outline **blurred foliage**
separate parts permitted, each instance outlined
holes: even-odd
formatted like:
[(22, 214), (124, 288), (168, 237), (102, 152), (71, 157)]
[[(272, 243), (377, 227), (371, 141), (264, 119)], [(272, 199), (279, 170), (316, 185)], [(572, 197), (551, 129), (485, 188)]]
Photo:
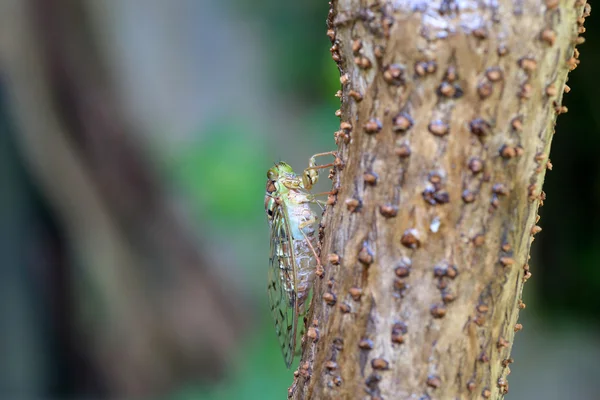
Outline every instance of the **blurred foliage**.
[(256, 202), (249, 199), (262, 199), (265, 189), (256, 183), (257, 177), (265, 175), (264, 159), (268, 157), (262, 147), (256, 145), (256, 141), (246, 129), (235, 122), (231, 123), (221, 121), (206, 128), (202, 135), (202, 139), (188, 144), (179, 150), (173, 160), (172, 175), (187, 192), (192, 207), (196, 207), (197, 217), (201, 218), (202, 211), (210, 210), (209, 218), (215, 222), (238, 225), (242, 223), (257, 224), (257, 217), (263, 218), (262, 212), (256, 211)]
[(193, 386), (186, 387), (167, 398), (171, 400), (225, 400), (254, 399), (260, 393), (260, 399), (283, 399), (293, 378), (293, 372), (297, 367), (298, 359), (289, 370), (285, 368), (282, 355), (278, 347), (272, 345), (275, 338), (269, 314), (265, 318), (260, 325), (262, 328), (249, 338), (239, 353), (235, 368), (227, 379), (210, 388), (200, 388)]
[(329, 9), (328, 1), (307, 0), (299, 2), (293, 2), (266, 0), (236, 0), (230, 4), (236, 6), (231, 9), (237, 14), (243, 14), (245, 18), (259, 21), (265, 46), (270, 57), (267, 72), (278, 93), (306, 102), (313, 103), (318, 95), (319, 101), (326, 100), (337, 106), (340, 102), (332, 94), (339, 89), (339, 75), (328, 50), (331, 45), (330, 39), (326, 35), (326, 20)]

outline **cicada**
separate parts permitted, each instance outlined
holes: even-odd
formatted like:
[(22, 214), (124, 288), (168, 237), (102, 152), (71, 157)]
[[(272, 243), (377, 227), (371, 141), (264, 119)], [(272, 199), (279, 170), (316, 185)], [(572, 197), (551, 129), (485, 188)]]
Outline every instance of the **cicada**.
[(310, 158), (309, 165), (299, 177), (289, 165), (283, 161), (268, 169), (265, 200), (265, 208), (270, 228), (270, 252), (267, 289), (270, 307), (275, 324), (275, 328), (286, 366), (289, 368), (300, 345), (305, 323), (300, 322), (307, 313), (312, 295), (312, 287), (316, 269), (320, 262), (316, 249), (317, 245), (316, 228), (318, 217), (310, 205), (320, 203), (310, 190), (317, 181), (319, 169), (330, 167), (334, 164), (316, 165), (316, 157), (336, 154), (332, 152), (315, 154)]

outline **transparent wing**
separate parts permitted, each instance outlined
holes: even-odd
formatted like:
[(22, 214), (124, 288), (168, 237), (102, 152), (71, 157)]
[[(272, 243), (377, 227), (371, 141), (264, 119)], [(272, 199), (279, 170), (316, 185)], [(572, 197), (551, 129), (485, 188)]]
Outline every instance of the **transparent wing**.
[(296, 300), (295, 269), (295, 260), (293, 252), (292, 238), (286, 214), (282, 206), (276, 206), (271, 223), (271, 245), (268, 275), (268, 285), (267, 289), (271, 312), (275, 323), (275, 328), (286, 366), (290, 367), (294, 357), (298, 324), (298, 305)]

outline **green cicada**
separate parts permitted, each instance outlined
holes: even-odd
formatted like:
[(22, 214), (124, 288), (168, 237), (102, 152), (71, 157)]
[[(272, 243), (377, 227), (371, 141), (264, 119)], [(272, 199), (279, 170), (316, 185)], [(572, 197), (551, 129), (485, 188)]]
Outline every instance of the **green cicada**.
[(295, 174), (291, 166), (284, 162), (280, 162), (268, 170), (265, 200), (265, 207), (270, 229), (270, 254), (268, 276), (268, 294), (271, 312), (275, 323), (275, 328), (286, 366), (290, 368), (303, 334), (303, 326), (299, 329), (300, 319), (305, 316), (309, 306), (316, 267), (321, 264), (315, 250), (317, 241), (315, 228), (318, 218), (310, 206), (319, 202), (309, 190), (318, 181), (318, 169), (330, 167), (334, 164), (316, 166), (316, 157), (335, 154), (334, 152), (315, 154), (310, 160), (308, 167), (301, 176)]

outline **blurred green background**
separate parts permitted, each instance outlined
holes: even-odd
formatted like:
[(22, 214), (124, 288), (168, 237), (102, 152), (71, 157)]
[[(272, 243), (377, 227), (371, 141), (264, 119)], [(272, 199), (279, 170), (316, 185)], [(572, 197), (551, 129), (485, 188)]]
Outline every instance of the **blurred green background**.
[[(0, 329), (0, 399), (65, 399), (119, 395), (163, 399), (282, 399), (294, 373), (284, 367), (268, 313), (265, 284), (269, 244), (263, 205), (265, 172), (274, 161), (285, 160), (300, 170), (313, 153), (334, 149), (333, 133), (340, 121), (333, 115), (338, 106), (339, 75), (330, 55), (325, 21), (329, 7), (326, 1), (283, 2), (274, 0), (230, 1), (89, 0), (28, 0), (26, 18), (36, 33), (30, 42), (5, 30), (0, 69)], [(527, 308), (520, 313), (524, 329), (515, 337), (509, 399), (595, 398), (600, 391), (600, 316), (596, 294), (600, 293), (600, 201), (600, 107), (595, 99), (600, 83), (596, 70), (600, 60), (600, 36), (593, 15), (586, 23), (586, 43), (580, 47), (582, 64), (570, 75), (571, 92), (564, 97), (570, 112), (559, 117), (551, 154), (554, 170), (548, 173), (544, 189), (549, 196), (540, 212), (543, 232), (535, 238), (530, 265), (533, 276), (524, 288)], [(76, 125), (64, 124), (85, 166), (90, 153), (96, 158), (89, 169), (98, 168), (98, 191), (115, 204), (109, 218), (144, 262), (114, 263), (94, 250), (103, 248), (91, 230), (89, 247), (81, 251), (69, 217), (57, 211), (60, 207), (32, 161), (31, 142), (21, 139), (29, 128), (19, 118), (18, 85), (10, 66), (19, 53), (10, 46), (36, 46), (47, 62), (56, 109), (79, 110), (83, 116), (57, 112), (64, 121), (78, 120)], [(220, 278), (223, 298), (231, 301), (231, 315), (220, 310), (211, 318), (212, 308), (200, 290), (191, 289), (188, 297), (163, 297), (163, 285), (173, 265), (160, 246), (152, 253), (152, 237), (138, 245), (134, 227), (152, 225), (153, 212), (145, 213), (141, 223), (119, 211), (119, 193), (111, 198), (116, 187), (103, 186), (103, 165), (115, 164), (120, 152), (103, 149), (104, 131), (91, 129), (85, 113), (92, 109), (90, 120), (113, 121), (111, 110), (93, 103), (78, 108), (78, 91), (102, 89), (110, 85), (124, 130), (147, 159), (151, 176), (168, 210), (175, 209), (189, 230), (190, 243), (197, 243), (200, 263), (182, 263)], [(95, 327), (115, 323), (117, 331), (144, 338), (150, 331), (122, 328), (104, 303), (129, 304), (129, 291), (119, 290), (115, 276), (97, 285), (94, 271), (113, 268), (142, 278), (141, 291), (154, 302), (138, 304), (137, 309), (153, 318), (154, 307), (165, 307), (159, 339), (149, 339), (150, 349), (167, 348), (160, 357), (140, 356), (140, 371), (155, 362), (158, 372), (123, 371), (137, 377), (137, 386), (121, 382), (109, 372), (119, 365), (119, 343), (102, 344), (103, 334), (94, 337)], [(214, 317), (234, 331), (223, 354), (205, 356), (205, 351), (189, 354), (177, 344), (178, 333), (170, 334), (170, 308), (208, 314), (207, 321)], [(86, 64), (77, 58), (101, 61), (104, 83), (95, 86), (96, 72), (85, 75)], [(90, 86), (68, 84), (73, 77), (69, 64), (77, 67)], [(55, 29), (67, 37), (83, 35), (85, 42), (65, 44)], [(159, 375), (167, 368), (169, 378), (158, 384), (144, 377)], [(0, 10), (6, 19), (18, 13), (9, 7)], [(50, 186), (60, 191), (62, 176), (56, 176)], [(141, 180), (131, 180), (134, 195)], [(194, 349), (194, 337), (185, 340)], [(208, 324), (196, 327), (200, 333)]]

